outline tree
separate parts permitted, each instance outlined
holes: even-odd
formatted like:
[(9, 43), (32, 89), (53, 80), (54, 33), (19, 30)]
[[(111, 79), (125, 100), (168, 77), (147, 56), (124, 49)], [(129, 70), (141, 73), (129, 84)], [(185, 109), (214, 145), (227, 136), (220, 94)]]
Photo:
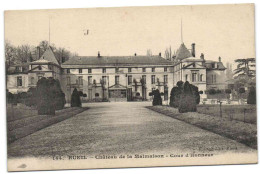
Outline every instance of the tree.
[(152, 101), (153, 106), (160, 105), (162, 105), (162, 100), (160, 92), (157, 88), (156, 90), (152, 91), (152, 95), (154, 96), (153, 99), (153, 103)]
[(254, 86), (250, 87), (250, 89), (247, 100), (247, 104), (254, 104), (255, 106), (256, 102), (256, 90)]
[(77, 89), (75, 87), (71, 96), (71, 107), (81, 107), (81, 102), (79, 93)]
[(180, 99), (183, 89), (183, 84), (185, 84), (181, 81), (178, 81), (176, 85), (178, 86), (172, 88), (170, 96), (170, 106), (173, 107), (178, 108)]
[(170, 106), (173, 107), (178, 108), (180, 113), (187, 112), (194, 112), (198, 109), (196, 109), (196, 105), (200, 103), (200, 93), (197, 86), (195, 86), (191, 84), (187, 81), (184, 83), (182, 81), (178, 81), (175, 87), (173, 87), (171, 91), (170, 102)]
[(237, 69), (234, 70), (234, 74), (236, 77), (239, 76), (246, 76), (246, 78), (250, 78), (255, 77), (256, 73), (256, 71), (251, 67), (255, 67), (255, 58), (247, 58), (243, 59), (236, 59), (235, 61), (237, 64)]
[(55, 115), (55, 110), (58, 110), (63, 108), (65, 104), (65, 94), (62, 92), (59, 81), (52, 78), (47, 78), (47, 79), (44, 77), (37, 82), (36, 90), (37, 106), (38, 114), (41, 115)]
[(164, 55), (167, 60), (172, 60), (172, 51), (171, 46), (168, 48), (166, 48), (165, 53)]

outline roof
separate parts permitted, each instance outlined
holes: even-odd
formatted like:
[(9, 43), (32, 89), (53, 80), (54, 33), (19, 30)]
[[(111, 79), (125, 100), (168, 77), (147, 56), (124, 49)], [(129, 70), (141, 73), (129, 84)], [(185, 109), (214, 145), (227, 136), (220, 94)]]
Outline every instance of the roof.
[(50, 46), (49, 46), (40, 58), (39, 60), (32, 62), (34, 63), (38, 62), (41, 63), (45, 61), (47, 64), (47, 61), (50, 62), (54, 63), (58, 65), (59, 65), (59, 64), (53, 52), (53, 51)]
[[(74, 67), (70, 65), (80, 65), (80, 66), (85, 65), (89, 65), (96, 66), (94, 65), (101, 66), (118, 66), (146, 65), (172, 65), (172, 62), (165, 59), (159, 56), (103, 56), (99, 57), (95, 56), (76, 56), (78, 57), (74, 57), (63, 63), (62, 66), (63, 68), (70, 67)], [(65, 66), (68, 65), (70, 66)]]
[(187, 58), (192, 57), (191, 53), (190, 52), (184, 44), (185, 43), (182, 43), (176, 53), (176, 58), (181, 60)]
[[(225, 70), (226, 69), (222, 62), (213, 61), (211, 60), (207, 60), (206, 62), (205, 60), (205, 65), (208, 70), (214, 70), (212, 69), (219, 70)], [(213, 66), (214, 63), (214, 68)]]

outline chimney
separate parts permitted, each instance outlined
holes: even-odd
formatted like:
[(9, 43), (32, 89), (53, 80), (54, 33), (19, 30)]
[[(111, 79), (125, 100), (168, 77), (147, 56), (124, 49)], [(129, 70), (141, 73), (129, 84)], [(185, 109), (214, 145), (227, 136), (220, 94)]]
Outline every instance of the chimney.
[(204, 60), (204, 54), (202, 52), (200, 58)]
[(66, 62), (65, 61), (65, 57), (62, 57), (62, 63)]
[(161, 51), (159, 54), (160, 58), (161, 56)]
[(100, 52), (98, 50), (98, 58), (102, 57), (100, 56)]
[(135, 56), (137, 56), (136, 52), (134, 55)]
[(195, 57), (195, 43), (192, 43), (191, 46), (192, 47), (191, 50), (192, 57)]
[(221, 57), (219, 55), (219, 62), (221, 62)]
[(38, 59), (40, 59), (40, 47), (38, 45), (37, 47)]

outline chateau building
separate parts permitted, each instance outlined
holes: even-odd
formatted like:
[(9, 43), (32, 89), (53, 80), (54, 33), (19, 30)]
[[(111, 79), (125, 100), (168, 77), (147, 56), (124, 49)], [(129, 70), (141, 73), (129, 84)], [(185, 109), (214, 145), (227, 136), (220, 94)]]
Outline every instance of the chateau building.
[(67, 61), (59, 63), (50, 47), (46, 50), (39, 60), (24, 64), (12, 66), (8, 69), (7, 82), (7, 89), (12, 93), (19, 93), (28, 91), (29, 88), (36, 87), (37, 81), (43, 77), (52, 77), (59, 80), (67, 102), (70, 102), (72, 91), (76, 88), (84, 94), (81, 100), (92, 101), (102, 100), (117, 101), (150, 100), (153, 98), (148, 94), (157, 88), (162, 94), (163, 100), (168, 101), (172, 87), (179, 81), (188, 81), (198, 87), (200, 91), (203, 91), (202, 98), (206, 98), (205, 90), (212, 88), (221, 89), (225, 89), (225, 69), (220, 57), (218, 62), (205, 60), (203, 53), (198, 59), (195, 55), (195, 44), (192, 44), (192, 49), (188, 50), (184, 44), (181, 44), (174, 57), (173, 61), (167, 60), (161, 57), (161, 53), (157, 56), (140, 56), (136, 55), (130, 56), (102, 56), (99, 52), (97, 56), (77, 56), (72, 58)]

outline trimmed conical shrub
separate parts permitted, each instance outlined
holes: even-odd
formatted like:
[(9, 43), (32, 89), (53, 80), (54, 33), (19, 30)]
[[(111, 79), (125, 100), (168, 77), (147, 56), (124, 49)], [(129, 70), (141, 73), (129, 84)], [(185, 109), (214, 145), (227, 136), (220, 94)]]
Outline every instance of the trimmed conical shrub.
[(81, 107), (81, 104), (80, 95), (77, 89), (75, 87), (71, 96), (71, 107)]

